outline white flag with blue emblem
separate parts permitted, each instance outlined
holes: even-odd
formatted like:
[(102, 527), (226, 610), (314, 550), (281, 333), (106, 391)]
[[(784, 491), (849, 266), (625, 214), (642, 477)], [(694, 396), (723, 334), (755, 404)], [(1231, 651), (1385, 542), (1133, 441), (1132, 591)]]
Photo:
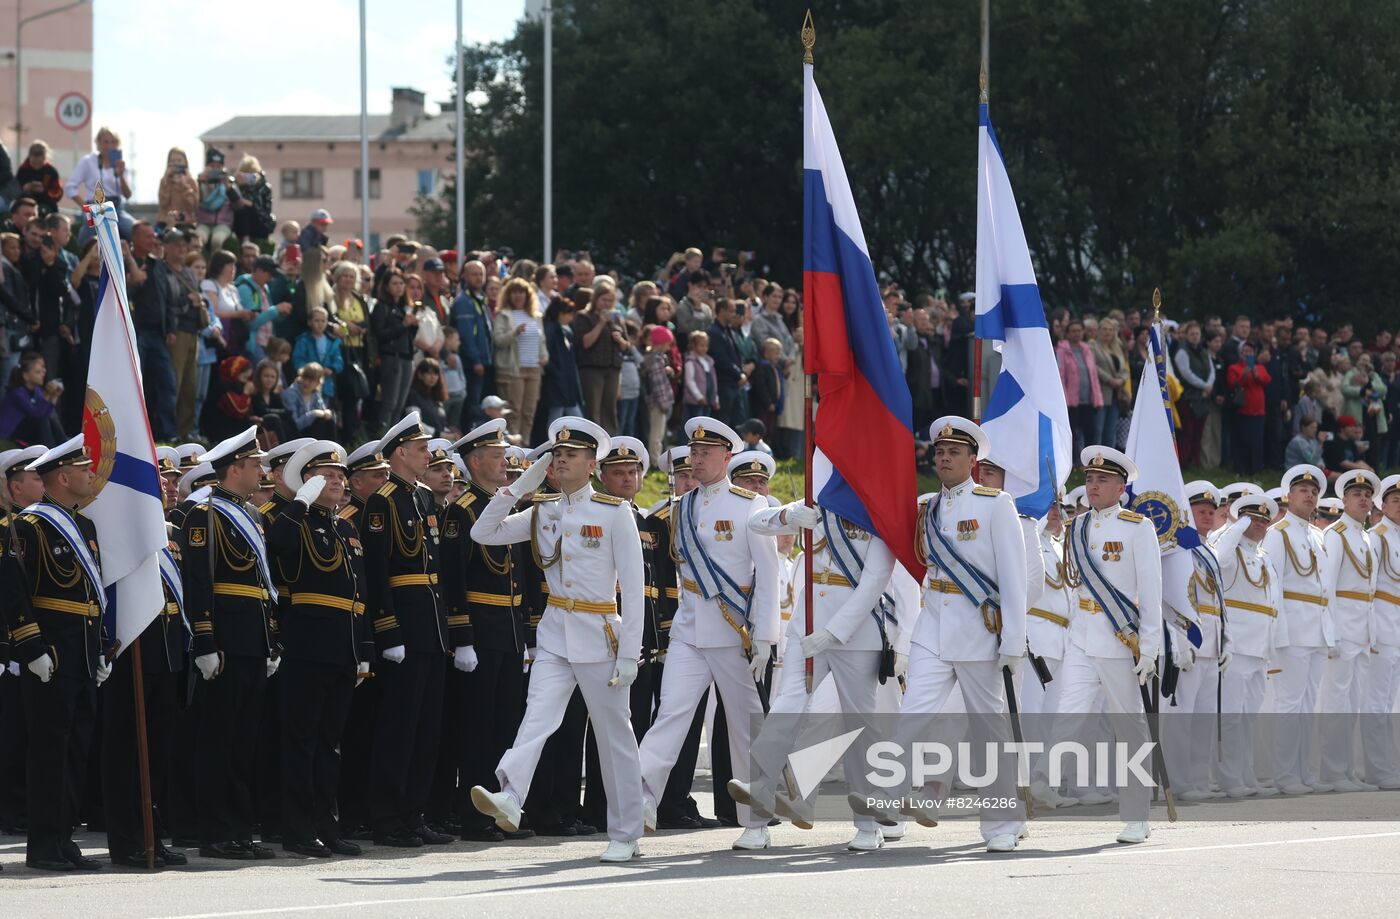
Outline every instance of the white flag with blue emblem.
[(1019, 213), (987, 107), (980, 105), (976, 298), (976, 334), (1002, 353), (1002, 368), (980, 422), (993, 446), (994, 455), (1006, 473), (1005, 489), (1015, 498), (1019, 512), (1038, 519), (1045, 515), (1072, 467), (1072, 438), (1064, 392)]
[(127, 301), (125, 273), (116, 212), (111, 202), (86, 206), (89, 224), (95, 229), (102, 263), (83, 421), (84, 438), (96, 474), (94, 499), (81, 510), (96, 526), (103, 578), (109, 592), (107, 635), (119, 643), (119, 652), (130, 646), (165, 606), (159, 564), (159, 552), (167, 546), (161, 482), (157, 469), (154, 444), (146, 412), (136, 338)]
[(1198, 647), (1201, 642), (1197, 613), (1189, 600), (1189, 584), (1197, 558), (1206, 566), (1213, 566), (1209, 550), (1202, 547), (1202, 537), (1195, 528), (1177, 454), (1167, 382), (1167, 360), (1162, 348), (1161, 326), (1154, 324), (1149, 331), (1149, 359), (1146, 363), (1136, 395), (1125, 451), (1138, 467), (1138, 478), (1129, 488), (1129, 507), (1151, 520), (1157, 531), (1162, 554), (1163, 582), (1164, 621), (1177, 626)]

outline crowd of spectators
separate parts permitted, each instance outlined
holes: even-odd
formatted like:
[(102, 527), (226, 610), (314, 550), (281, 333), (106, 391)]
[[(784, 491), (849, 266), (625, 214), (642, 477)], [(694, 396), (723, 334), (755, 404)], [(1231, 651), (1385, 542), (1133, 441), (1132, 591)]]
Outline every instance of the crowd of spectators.
[[(764, 275), (753, 252), (678, 250), (646, 277), (628, 267), (596, 265), (588, 253), (561, 250), (543, 264), (507, 250), (441, 251), (406, 236), (391, 236), (376, 253), (354, 238), (335, 240), (333, 215), (316, 209), (303, 224), (275, 219), (270, 187), (256, 158), (244, 155), (229, 172), (223, 151), (208, 147), (197, 175), (183, 149), (168, 151), (155, 221), (133, 220), (123, 206), (131, 194), (117, 132), (102, 127), (93, 150), (64, 181), (37, 140), (17, 170), (0, 147), (0, 198), (10, 214), (0, 229), (0, 377), (7, 383), (0, 409), (0, 441), (49, 444), (80, 428), (99, 272), (95, 241), (67, 215), (101, 184), (121, 215), (129, 295), (153, 432), (160, 441), (218, 440), (256, 423), (267, 445), (295, 436), (332, 436), (358, 443), (416, 407), (433, 433), (451, 436), (491, 417), (506, 417), (515, 441), (536, 444), (553, 418), (583, 413), (611, 432), (641, 437), (654, 455), (671, 443), (684, 418), (716, 415), (780, 458), (801, 457), (803, 423), (801, 292)], [(1400, 467), (1400, 340), (1384, 329), (1364, 343), (1348, 323), (1335, 327), (1239, 314), (1227, 327), (1219, 315), (1164, 325), (1181, 459), (1185, 467), (1232, 467), (1244, 478), (1299, 462), (1318, 462), (1333, 476), (1348, 469)], [(1077, 449), (1090, 443), (1123, 447), (1148, 350), (1148, 318), (1136, 310), (1077, 311), (1055, 307), (1048, 320)], [(972, 410), (975, 297), (905, 293), (893, 283), (881, 287), (890, 334), (911, 393), (916, 433), (944, 413)], [(999, 375), (999, 354), (985, 348), (979, 377), (984, 405)]]

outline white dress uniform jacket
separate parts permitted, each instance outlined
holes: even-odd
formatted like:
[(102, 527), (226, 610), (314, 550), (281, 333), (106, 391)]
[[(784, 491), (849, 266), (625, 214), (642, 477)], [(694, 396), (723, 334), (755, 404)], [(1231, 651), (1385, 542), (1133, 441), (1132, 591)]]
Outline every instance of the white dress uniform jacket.
[[(1138, 636), (1140, 655), (1155, 659), (1162, 648), (1162, 572), (1157, 534), (1153, 524), (1141, 515), (1115, 505), (1103, 510), (1091, 510), (1077, 517), (1067, 530), (1065, 553), (1069, 557), (1081, 528), (1088, 527), (1090, 552), (1104, 578), (1137, 605), (1139, 611)], [(1076, 612), (1070, 628), (1070, 639), (1090, 657), (1133, 658), (1130, 648), (1121, 641), (1103, 610), (1099, 607), (1084, 580), (1084, 572), (1076, 572), (1075, 596)]]
[(1056, 660), (1063, 659), (1070, 624), (1073, 618), (1071, 607), (1071, 593), (1065, 578), (1064, 546), (1062, 537), (1043, 531), (1037, 542), (1042, 574), (1042, 592), (1028, 611), (1027, 630), (1029, 650), (1034, 656)]
[(1247, 539), (1244, 534), (1250, 524), (1246, 517), (1224, 531), (1216, 543), (1225, 597), (1227, 626), (1227, 646), (1233, 654), (1268, 660), (1273, 657), (1280, 630), (1279, 611), (1281, 600), (1278, 578), (1261, 543)]
[[(946, 661), (995, 661), (1000, 654), (1023, 656), (1026, 645), (1026, 553), (1020, 520), (1011, 497), (1000, 490), (975, 486), (970, 479), (952, 488), (944, 487), (934, 499), (920, 503), (920, 522), (928, 516), (962, 559), (998, 584), (1001, 606), (1001, 635), (994, 634), (985, 625), (982, 611), (958, 590), (948, 572), (940, 570), (931, 558), (923, 583), (923, 609), (911, 640)], [(921, 526), (915, 536), (921, 543), (926, 537)]]
[(1376, 587), (1377, 569), (1371, 538), (1362, 525), (1346, 515), (1323, 531), (1325, 557), (1322, 561), (1323, 594), (1328, 598), (1328, 606), (1337, 639), (1354, 647), (1369, 649), (1372, 644), (1372, 601)]
[(1373, 611), (1374, 640), (1376, 646), (1400, 646), (1400, 528), (1392, 520), (1384, 519), (1369, 531), (1372, 538), (1377, 567)]
[(1290, 512), (1281, 520), (1271, 526), (1264, 540), (1264, 551), (1281, 579), (1283, 621), (1276, 645), (1313, 648), (1330, 647), (1336, 642), (1322, 575), (1325, 550), (1322, 531), (1307, 521)]
[[(530, 509), (510, 514), (517, 499), (501, 490), (492, 498), (471, 530), (472, 539), (483, 545), (503, 545), (530, 541), (533, 527), (541, 559), (558, 558), (543, 571), (551, 594), (537, 630), (537, 647), (575, 663), (592, 663), (639, 656), (645, 615), (643, 563), (635, 515), (630, 503), (594, 491), (590, 483), (570, 495), (539, 496)], [(604, 614), (569, 607), (569, 601), (589, 603), (593, 610), (614, 606), (620, 589), (622, 610)]]

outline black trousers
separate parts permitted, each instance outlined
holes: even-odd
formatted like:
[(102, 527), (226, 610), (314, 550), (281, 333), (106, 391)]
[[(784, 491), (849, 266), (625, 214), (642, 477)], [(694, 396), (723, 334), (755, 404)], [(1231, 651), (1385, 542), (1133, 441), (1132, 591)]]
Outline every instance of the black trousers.
[(355, 689), (341, 743), (342, 750), (338, 804), (342, 832), (346, 837), (367, 830), (371, 823), (369, 806), (370, 768), (374, 746), (375, 717), (383, 687), (384, 669), (395, 665), (379, 659), (372, 664), (372, 670), (377, 673)]
[(199, 838), (198, 783), (198, 715), (190, 689), (197, 690), (203, 678), (194, 667), (192, 657), (187, 655), (187, 666), (193, 668), (176, 676), (176, 710), (174, 714), (171, 768), (163, 801), (168, 828), (172, 838), (195, 839)]
[(254, 791), (255, 811), (261, 838), (282, 834), (281, 727), (281, 698), (282, 672), (280, 666), (277, 673), (268, 679), (264, 691), (256, 741)]
[(582, 778), (584, 738), (587, 722), (587, 709), (580, 690), (575, 688), (560, 726), (546, 743), (528, 794), (524, 809), (529, 816), (530, 827), (545, 833), (569, 825), (580, 819), (580, 794)]
[(500, 791), (495, 771), (501, 758), (513, 742), (522, 720), (525, 680), (520, 652), (477, 648), (478, 666), (472, 673), (460, 673), (466, 690), (463, 717), (452, 739), (460, 778), (455, 804), (465, 829), (482, 829), (492, 824), (494, 820), (477, 812), (470, 799), (471, 786), (480, 785), (494, 791)]
[(96, 717), (96, 683), (85, 674), (68, 676), (58, 672), (45, 684), (25, 668), (20, 679), (29, 735), (26, 763), (28, 780), (27, 787), (28, 833), (26, 855), (28, 859), (62, 860), (64, 846), (70, 845), (87, 770), (87, 759)]
[[(639, 667), (637, 678), (629, 688), (629, 703), (632, 728), (639, 744), (654, 720), (654, 710), (653, 706), (660, 683), (660, 665), (648, 661)], [(597, 743), (592, 729), (587, 732), (585, 751), (585, 785), (582, 820), (601, 829), (606, 828), (607, 800), (601, 777), (601, 768)]]
[(251, 841), (256, 817), (253, 794), (256, 771), (256, 746), (264, 693), (267, 682), (265, 657), (225, 657), (223, 671), (212, 680), (200, 682), (196, 688), (195, 717), (197, 787), (196, 796), (200, 841), (205, 845), (231, 841)]
[(316, 837), (326, 842), (340, 837), (336, 801), (340, 772), (340, 745), (355, 689), (356, 671), (354, 664), (330, 664), (285, 658), (276, 677), (280, 684), (282, 828), (284, 841), (307, 842)]
[(27, 671), (21, 664), (21, 676), (0, 675), (0, 826), (13, 828), (23, 826), (27, 821), (26, 788), (26, 765), (28, 732), (21, 684)]
[(461, 728), (467, 705), (467, 674), (458, 670), (449, 662), (445, 669), (443, 703), (441, 707), (441, 720), (440, 737), (429, 794), (425, 810), (425, 819), (431, 825), (441, 828), (446, 832), (454, 810), (459, 781), (458, 768), (458, 747), (464, 740)]
[[(112, 666), (112, 673), (102, 687), (103, 709), (101, 766), (103, 799), (109, 852), (114, 861), (145, 850), (137, 739), (134, 675), (130, 651), (117, 657)], [(172, 763), (178, 673), (142, 673), (154, 825), (157, 842), (166, 832), (162, 814)]]
[(423, 812), (430, 790), (439, 744), (447, 658), (442, 652), (408, 652), (402, 664), (382, 662), (379, 669), (383, 676), (383, 693), (376, 718), (370, 776), (370, 804), (371, 824), (376, 836), (407, 832), (423, 823)]

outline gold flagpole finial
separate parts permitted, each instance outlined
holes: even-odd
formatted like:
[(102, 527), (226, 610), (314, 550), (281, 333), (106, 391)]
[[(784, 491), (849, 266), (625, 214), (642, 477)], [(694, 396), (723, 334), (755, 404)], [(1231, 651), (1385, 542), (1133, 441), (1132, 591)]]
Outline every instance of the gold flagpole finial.
[(1154, 288), (1152, 299), (1154, 314), (1153, 320), (1154, 324), (1160, 320), (1160, 310), (1162, 299), (1160, 288)]
[(813, 64), (812, 49), (815, 43), (815, 31), (810, 8), (806, 12), (800, 34), (800, 39), (804, 49), (803, 64)]
[(100, 182), (95, 185), (93, 197), (94, 202), (100, 205), (105, 203), (106, 197), (105, 192)]

